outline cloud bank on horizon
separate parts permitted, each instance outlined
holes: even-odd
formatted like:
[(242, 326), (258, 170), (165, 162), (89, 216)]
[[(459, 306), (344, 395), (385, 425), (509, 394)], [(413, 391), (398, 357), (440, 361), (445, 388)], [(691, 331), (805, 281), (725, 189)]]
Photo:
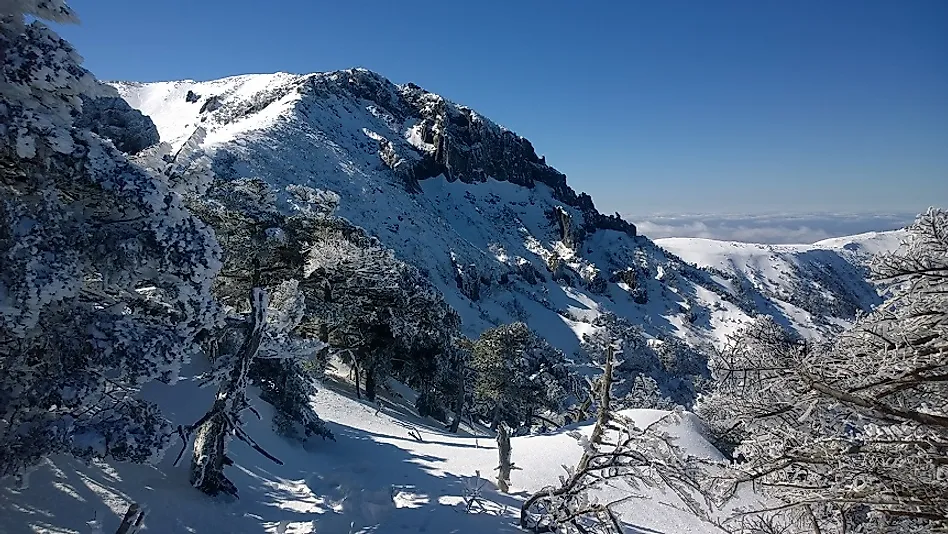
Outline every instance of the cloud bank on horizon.
[(717, 214), (709, 215), (694, 214), (637, 216), (632, 214), (624, 215), (625, 219), (636, 224), (639, 233), (653, 239), (669, 237), (693, 237), (732, 241), (774, 244), (808, 244), (824, 239), (851, 235), (874, 231), (900, 230), (915, 220), (917, 213), (857, 214), (838, 214), (816, 213), (810, 214), (726, 215)]

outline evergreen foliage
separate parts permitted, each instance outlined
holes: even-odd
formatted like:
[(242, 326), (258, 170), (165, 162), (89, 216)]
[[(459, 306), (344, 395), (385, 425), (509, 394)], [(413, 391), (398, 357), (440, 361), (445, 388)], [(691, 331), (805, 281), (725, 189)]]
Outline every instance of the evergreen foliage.
[(63, 23), (76, 21), (73, 12), (60, 0), (10, 0), (0, 4), (0, 169), (0, 475), (18, 474), (52, 453), (140, 462), (158, 459), (173, 437), (173, 428), (156, 406), (137, 397), (139, 386), (151, 380), (173, 382), (181, 365), (200, 350), (198, 341), (217, 320), (217, 308), (211, 294), (211, 281), (220, 266), (220, 250), (211, 230), (191, 214), (179, 195), (159, 176), (135, 166), (109, 142), (76, 125), (84, 95), (95, 87), (94, 77), (81, 67), (77, 52), (37, 18)]

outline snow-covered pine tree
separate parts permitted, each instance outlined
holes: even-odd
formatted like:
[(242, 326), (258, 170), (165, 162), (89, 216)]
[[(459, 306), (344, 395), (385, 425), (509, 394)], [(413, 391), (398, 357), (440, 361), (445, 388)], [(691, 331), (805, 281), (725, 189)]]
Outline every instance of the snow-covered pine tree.
[(410, 384), (424, 389), (447, 355), (460, 324), (459, 316), (445, 303), (441, 294), (422, 275), (416, 268), (396, 258), (392, 252), (362, 230), (341, 219), (329, 221), (313, 237), (313, 243), (308, 250), (307, 269), (304, 288), (322, 332), (322, 339), (330, 343), (355, 372), (357, 394), (364, 379), (366, 397), (374, 401), (377, 386), (393, 373)]
[(632, 323), (611, 313), (603, 313), (592, 322), (597, 328), (582, 338), (581, 350), (592, 363), (601, 365), (612, 345), (618, 340), (623, 346), (625, 363), (617, 372), (614, 394), (616, 404), (621, 407), (634, 408), (673, 409), (676, 405), (691, 406), (697, 396), (705, 386), (710, 375), (707, 365), (706, 351), (671, 337), (663, 339), (650, 339), (641, 326)]
[(780, 502), (775, 507), (750, 510), (746, 513), (783, 515), (800, 532), (941, 532), (948, 527), (948, 335), (948, 212), (932, 208), (909, 227), (910, 237), (903, 250), (877, 258), (872, 268), (876, 279), (891, 283), (888, 299), (830, 345), (807, 344), (789, 337), (771, 320), (761, 319), (744, 332), (714, 361), (713, 369), (718, 389), (702, 406), (702, 413), (716, 415), (712, 422), (720, 434), (730, 429), (737, 459), (728, 492), (743, 482), (753, 482)]
[(38, 19), (75, 23), (75, 15), (62, 0), (8, 0), (0, 3), (0, 292), (0, 475), (18, 474), (53, 452), (139, 462), (157, 459), (173, 437), (172, 427), (155, 405), (136, 398), (139, 385), (150, 380), (174, 381), (178, 367), (199, 349), (196, 340), (216, 319), (216, 308), (209, 288), (219, 265), (219, 249), (211, 231), (190, 213), (180, 198), (158, 177), (133, 165), (107, 141), (75, 125), (84, 93), (94, 85), (93, 76), (81, 67), (78, 53)]
[(313, 232), (329, 214), (317, 208), (287, 215), (278, 210), (274, 193), (267, 183), (254, 179), (220, 180), (208, 175), (203, 156), (192, 154), (198, 145), (193, 135), (194, 147), (188, 145), (167, 161), (164, 174), (187, 194), (194, 212), (213, 227), (222, 245), (224, 266), (214, 285), (214, 291), (228, 314), (226, 325), (214, 332), (206, 345), (215, 370), (205, 380), (218, 386), (217, 398), (203, 419), (186, 430), (197, 430), (191, 467), (191, 483), (208, 494), (224, 493), (237, 494), (237, 489), (222, 472), (227, 464), (226, 444), (232, 434), (266, 455), (241, 428), (240, 414), (249, 407), (244, 390), (252, 383), (261, 387), (262, 397), (276, 408), (275, 426), (285, 435), (299, 439), (314, 435), (332, 439), (332, 435), (312, 408), (308, 398), (314, 391), (313, 381), (326, 361), (320, 358), (325, 345), (301, 327), (307, 317), (307, 304), (300, 282), (304, 277), (306, 254)]
[[(259, 354), (251, 361), (248, 374), (249, 382), (261, 388), (261, 398), (276, 407), (275, 425), (281, 434), (301, 440), (314, 435), (334, 439), (331, 433), (313, 409), (309, 398), (315, 391), (315, 380), (321, 377), (326, 364), (326, 351), (313, 332), (302, 327), (308, 322), (306, 302), (300, 283), (304, 275), (305, 255), (316, 229), (332, 218), (340, 198), (334, 193), (297, 185), (287, 186), (287, 201), (294, 209), (290, 215), (277, 208), (276, 192), (261, 179), (222, 179), (213, 174), (210, 158), (202, 148), (205, 131), (199, 126), (177, 151), (164, 142), (136, 156), (137, 163), (163, 175), (173, 187), (183, 195), (196, 214), (213, 227), (224, 249), (224, 267), (214, 286), (215, 293), (227, 309), (246, 316), (248, 295), (255, 277), (271, 294), (266, 329)], [(218, 365), (219, 378), (226, 379), (230, 373), (230, 361)]]
[(445, 403), (454, 412), (450, 422), (447, 427), (450, 432), (457, 433), (462, 419), (473, 403), (473, 390), (475, 379), (475, 372), (471, 365), (471, 356), (473, 349), (473, 341), (460, 335), (455, 338), (444, 361), (445, 365), (441, 367), (440, 378), (438, 382), (438, 388), (443, 396)]
[(486, 330), (473, 345), (472, 366), (476, 374), (474, 389), (476, 402), (482, 407), (480, 416), (489, 421), (493, 429), (503, 420), (516, 429), (529, 424), (545, 410), (558, 413), (564, 408), (564, 402), (576, 388), (577, 382), (566, 365), (565, 355), (532, 332), (526, 324), (518, 322)]

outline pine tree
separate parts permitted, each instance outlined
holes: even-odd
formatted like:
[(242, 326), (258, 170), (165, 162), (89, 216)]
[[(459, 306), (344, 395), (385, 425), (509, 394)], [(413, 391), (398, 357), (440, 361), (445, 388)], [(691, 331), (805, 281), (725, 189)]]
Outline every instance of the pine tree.
[(672, 409), (678, 404), (689, 408), (705, 387), (710, 377), (706, 354), (709, 350), (687, 344), (672, 337), (657, 338), (648, 336), (641, 326), (632, 323), (611, 313), (603, 313), (592, 322), (596, 329), (584, 335), (581, 350), (592, 363), (601, 365), (612, 345), (618, 340), (623, 346), (625, 363), (617, 372), (614, 395), (617, 406), (632, 408)]
[(132, 164), (107, 141), (75, 125), (83, 97), (96, 81), (81, 65), (78, 53), (39, 20), (25, 24), (28, 18), (75, 23), (74, 13), (60, 0), (8, 0), (0, 5), (0, 166), (0, 476), (19, 473), (53, 452), (139, 462), (157, 459), (170, 442), (174, 430), (155, 405), (137, 398), (138, 387), (149, 380), (175, 381), (179, 366), (199, 351), (198, 340), (216, 320), (216, 307), (209, 288), (219, 265), (219, 249), (212, 233), (196, 218), (163, 179)]
[(428, 282), (416, 268), (396, 258), (392, 252), (362, 230), (339, 218), (320, 228), (308, 253), (305, 289), (323, 337), (353, 369), (356, 375), (356, 392), (361, 395), (359, 383), (364, 378), (365, 394), (371, 402), (375, 399), (377, 386), (393, 373), (411, 385), (424, 386), (433, 379), (447, 354), (460, 325), (460, 318), (444, 301), (439, 291)]
[(241, 428), (241, 413), (250, 407), (245, 390), (250, 383), (260, 387), (262, 398), (276, 407), (275, 428), (289, 438), (304, 439), (312, 435), (333, 439), (332, 434), (314, 411), (309, 398), (315, 390), (313, 383), (325, 364), (325, 344), (303, 326), (312, 321), (304, 290), (308, 249), (314, 233), (331, 218), (339, 197), (300, 186), (288, 188), (295, 213), (287, 214), (277, 208), (276, 192), (262, 179), (220, 179), (211, 172), (210, 161), (201, 148), (204, 132), (199, 127), (183, 146), (174, 152), (164, 144), (137, 156), (139, 164), (162, 174), (187, 200), (194, 212), (214, 229), (223, 249), (223, 268), (214, 283), (214, 292), (227, 314), (226, 320), (204, 343), (214, 369), (203, 380), (218, 387), (216, 400), (201, 421), (180, 430), (185, 439), (196, 430), (191, 470), (191, 483), (208, 494), (225, 493), (236, 495), (237, 489), (222, 472), (228, 463), (226, 447), (231, 434), (243, 440), (268, 457)]
[(564, 407), (564, 403), (574, 389), (577, 382), (566, 366), (565, 355), (535, 335), (524, 323), (513, 323), (486, 330), (473, 345), (472, 366), (476, 374), (474, 388), (475, 400), (485, 408), (483, 414), (494, 429), (503, 421), (516, 427), (530, 423), (543, 410), (559, 413)]

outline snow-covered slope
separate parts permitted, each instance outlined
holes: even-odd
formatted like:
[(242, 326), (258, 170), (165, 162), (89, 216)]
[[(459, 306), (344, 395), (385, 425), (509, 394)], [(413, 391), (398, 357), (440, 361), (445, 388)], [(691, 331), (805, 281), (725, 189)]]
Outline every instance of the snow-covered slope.
[(857, 284), (852, 269), (831, 262), (828, 267), (846, 269), (836, 296), (842, 306), (827, 311), (832, 317), (813, 316), (771, 301), (780, 291), (764, 292), (750, 299), (725, 277), (689, 266), (636, 233), (634, 226), (616, 217), (600, 215), (587, 195), (573, 192), (563, 175), (538, 158), (530, 142), (474, 112), (411, 84), (397, 86), (373, 72), (360, 69), (310, 75), (276, 74), (238, 76), (208, 82), (112, 83), (127, 102), (154, 120), (162, 140), (179, 147), (200, 127), (208, 131), (202, 146), (214, 155), (216, 175), (224, 178), (261, 177), (280, 190), (293, 183), (333, 190), (342, 198), (341, 214), (380, 238), (402, 258), (422, 268), (461, 314), (467, 333), (474, 336), (491, 325), (524, 319), (533, 329), (566, 352), (573, 352), (597, 315), (607, 310), (644, 326), (652, 336), (674, 336), (691, 341), (718, 341), (753, 313), (774, 313), (785, 317), (787, 324), (811, 333), (852, 317), (857, 305), (872, 304), (870, 289)]
[(874, 256), (885, 253), (892, 252), (900, 248), (908, 236), (908, 232), (904, 230), (896, 230), (880, 232), (870, 232), (849, 236), (825, 239), (814, 243), (814, 247), (835, 250), (855, 262), (865, 264)]
[[(376, 407), (346, 395), (348, 385), (332, 380), (313, 399), (339, 441), (297, 444), (276, 436), (270, 428), (271, 406), (253, 396), (251, 400), (263, 419), (248, 418), (246, 429), (264, 448), (285, 463), (276, 465), (234, 439), (228, 451), (237, 464), (227, 472), (240, 490), (239, 500), (207, 497), (188, 485), (187, 455), (179, 468), (172, 465), (176, 448), (156, 467), (124, 464), (85, 465), (62, 456), (51, 459), (32, 474), (27, 490), (0, 485), (0, 531), (5, 534), (97, 532), (88, 524), (95, 519), (102, 532), (114, 532), (131, 501), (147, 507), (146, 532), (166, 534), (257, 533), (303, 534), (390, 533), (472, 534), (522, 532), (515, 526), (522, 500), (546, 485), (556, 484), (564, 465), (575, 465), (583, 450), (565, 431), (539, 436), (516, 437), (512, 439), (513, 461), (520, 469), (512, 473), (511, 495), (497, 492), (493, 482), (498, 457), (495, 440), (479, 429), (455, 435), (444, 432), (440, 424), (417, 416), (410, 400), (386, 398), (386, 407), (378, 414)], [(618, 508), (632, 532), (703, 533), (716, 531), (687, 513), (670, 508), (663, 502), (675, 503), (674, 496), (647, 489), (647, 499), (636, 499)], [(148, 392), (174, 420), (185, 421), (197, 419), (212, 401), (213, 390), (196, 388), (187, 381), (170, 391), (156, 385)], [(695, 419), (687, 413), (685, 419), (670, 431), (691, 454), (717, 458), (715, 449), (705, 440)], [(624, 411), (642, 427), (665, 413), (652, 410)], [(478, 487), (483, 500), (468, 513), (463, 499)], [(417, 429), (422, 441), (415, 440), (408, 432)], [(589, 425), (574, 428), (589, 433)]]
[(879, 304), (878, 290), (867, 280), (867, 262), (874, 255), (895, 250), (904, 238), (904, 231), (870, 233), (824, 240), (810, 245), (781, 245), (757, 244), (696, 238), (667, 238), (655, 240), (656, 244), (686, 261), (722, 277), (722, 283), (728, 285), (734, 292), (754, 301), (757, 308), (764, 312), (771, 307), (772, 315), (786, 319), (785, 323), (802, 332), (818, 335), (824, 326), (845, 324), (841, 319), (852, 317), (858, 311)]

